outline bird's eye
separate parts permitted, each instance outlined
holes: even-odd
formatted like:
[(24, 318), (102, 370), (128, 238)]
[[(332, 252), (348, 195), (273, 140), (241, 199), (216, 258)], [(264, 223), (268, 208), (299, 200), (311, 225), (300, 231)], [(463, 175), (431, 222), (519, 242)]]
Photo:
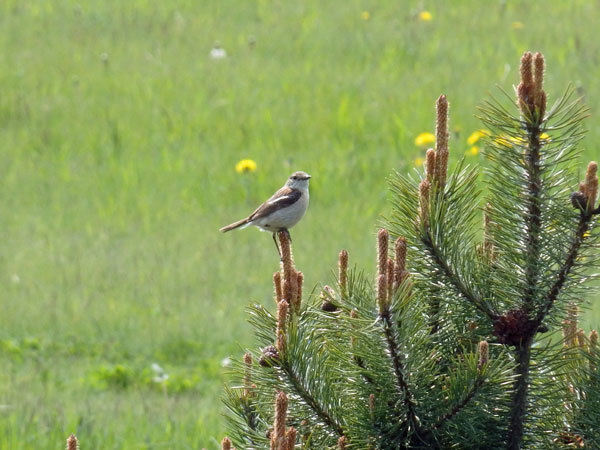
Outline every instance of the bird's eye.
[(292, 179), (297, 180), (297, 177), (296, 176), (292, 176)]

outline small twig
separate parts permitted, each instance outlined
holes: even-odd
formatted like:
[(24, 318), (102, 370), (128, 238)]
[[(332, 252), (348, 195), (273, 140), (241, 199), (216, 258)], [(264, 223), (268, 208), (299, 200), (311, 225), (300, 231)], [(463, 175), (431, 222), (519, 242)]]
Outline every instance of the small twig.
[(458, 403), (448, 412), (443, 416), (434, 424), (433, 429), (437, 430), (450, 420), (463, 409), (467, 406), (470, 401), (472, 400), (479, 389), (484, 383), (484, 377), (479, 376), (472, 387), (463, 399), (463, 400)]
[[(354, 356), (353, 359), (357, 366), (362, 369), (366, 371), (366, 367), (364, 361), (361, 357), (357, 356)], [(363, 372), (361, 375), (367, 383), (371, 384), (374, 382), (373, 378), (369, 375)]]
[[(243, 408), (245, 415), (244, 417), (247, 425), (252, 431), (257, 432), (260, 430), (258, 428), (259, 424), (259, 417), (255, 406), (251, 404), (251, 400), (247, 397), (243, 402)], [(245, 436), (251, 444), (256, 445), (256, 443), (251, 436)]]
[(342, 427), (326, 410), (316, 399), (303, 385), (301, 381), (287, 362), (282, 362), (280, 367), (292, 385), (294, 390), (323, 422), (334, 432), (340, 437), (344, 435), (344, 431)]

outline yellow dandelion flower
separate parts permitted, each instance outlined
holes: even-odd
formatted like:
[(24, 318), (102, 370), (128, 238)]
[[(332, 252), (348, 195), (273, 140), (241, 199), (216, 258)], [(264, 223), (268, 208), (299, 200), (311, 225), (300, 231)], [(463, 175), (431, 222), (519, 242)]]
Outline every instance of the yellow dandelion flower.
[(499, 136), (494, 139), (494, 142), (499, 145), (507, 147), (511, 147), (515, 145), (515, 144), (519, 145), (523, 145), (526, 141), (523, 139), (519, 137), (509, 136)]
[(423, 166), (425, 159), (421, 157), (418, 157), (414, 159), (414, 166), (418, 168)]
[(370, 19), (370, 13), (367, 11), (362, 11), (361, 14), (361, 19), (365, 21)]
[(494, 141), (495, 143), (501, 146), (507, 147), (511, 147), (512, 145), (508, 138), (503, 136), (499, 136), (494, 139)]
[(256, 170), (257, 166), (256, 162), (250, 159), (242, 159), (236, 164), (235, 168), (236, 172), (242, 174), (240, 173), (252, 172)]
[(516, 21), (514, 22), (512, 22), (511, 27), (515, 30), (522, 29), (524, 28), (524, 24), (522, 22)]
[(419, 146), (423, 146), (435, 142), (435, 138), (434, 134), (427, 132), (423, 132), (425, 133), (420, 133), (415, 139), (415, 145)]
[(526, 144), (526, 140), (520, 137), (516, 137), (513, 136), (509, 137), (509, 141), (513, 144), (521, 145), (525, 145)]
[(468, 155), (474, 156), (478, 155), (480, 148), (481, 147), (475, 146), (471, 146), (467, 152)]
[(433, 18), (432, 14), (428, 11), (422, 11), (418, 14), (418, 18), (420, 21), (427, 22), (431, 21)]
[(489, 132), (486, 130), (478, 130), (474, 132), (467, 138), (467, 144), (471, 146), (477, 142), (483, 137), (489, 135)]

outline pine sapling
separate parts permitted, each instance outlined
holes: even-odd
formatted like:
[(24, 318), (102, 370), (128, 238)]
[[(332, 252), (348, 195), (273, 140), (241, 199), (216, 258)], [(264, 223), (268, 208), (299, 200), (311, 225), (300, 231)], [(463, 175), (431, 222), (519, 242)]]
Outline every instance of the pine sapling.
[(545, 59), (540, 53), (523, 54), (515, 100), (504, 103), (493, 98), (480, 108), (480, 118), (487, 127), (485, 183), (478, 181), (479, 169), (460, 163), (450, 168), (449, 102), (443, 94), (436, 102), (435, 147), (426, 151), (425, 172), (412, 176), (397, 175), (392, 181), (392, 214), (377, 234), (377, 258), (373, 276), (349, 268), (348, 251), (338, 254), (338, 280), (322, 287), (319, 294), (302, 299), (303, 276), (294, 266), (289, 238), (280, 232), (282, 267), (274, 276), (276, 313), (256, 304), (248, 309), (258, 342), (237, 366), (241, 384), (227, 390), (231, 438), (239, 448), (337, 448), (342, 449), (545, 448), (600, 447), (600, 353), (597, 331), (587, 336), (578, 324), (581, 305), (589, 294), (583, 287), (597, 262), (594, 253), (598, 189), (597, 163), (590, 161), (584, 179), (576, 185), (572, 162), (578, 154), (577, 144), (583, 135), (581, 124), (587, 113), (570, 90), (550, 107), (544, 87)]

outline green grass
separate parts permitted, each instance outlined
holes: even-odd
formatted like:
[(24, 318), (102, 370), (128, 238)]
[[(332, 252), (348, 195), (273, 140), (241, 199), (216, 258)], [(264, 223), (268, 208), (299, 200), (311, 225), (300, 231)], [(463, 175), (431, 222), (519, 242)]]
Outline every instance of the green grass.
[[(222, 235), (218, 228), (249, 213), (296, 169), (311, 172), (311, 206), (305, 219), (293, 232), (297, 266), (306, 274), (306, 292), (329, 277), (341, 247), (349, 250), (352, 262), (369, 271), (374, 262), (373, 234), (378, 216), (387, 211), (387, 177), (392, 170), (407, 171), (424, 152), (412, 143), (418, 133), (432, 130), (435, 98), (443, 91), (451, 101), (452, 153), (454, 161), (466, 151), (466, 137), (479, 126), (474, 110), (496, 83), (509, 91), (518, 78), (518, 61), (523, 50), (542, 50), (548, 62), (547, 89), (551, 103), (572, 80), (590, 106), (589, 135), (583, 143), (586, 159), (598, 158), (600, 90), (596, 31), (600, 10), (594, 1), (552, 2), (502, 1), (404, 2), (220, 0), (157, 2), (153, 1), (5, 1), (0, 4), (0, 303), (0, 447), (10, 449), (57, 449), (70, 432), (76, 431), (84, 448), (216, 448), (224, 432), (220, 397), (226, 376), (221, 361), (253, 344), (243, 309), (251, 300), (271, 306), (271, 276), (279, 263), (270, 235), (251, 230)], [(240, 176), (234, 170), (236, 161), (250, 157), (258, 163), (258, 171)], [(165, 389), (152, 379), (151, 363), (159, 363), (170, 376)], [(226, 60), (211, 60), (207, 53), (217, 39), (230, 54)], [(415, 19), (420, 3), (434, 15), (428, 24)], [(600, 324), (600, 307), (589, 312), (589, 326)], [(484, 164), (482, 156), (470, 156), (469, 163)]]

